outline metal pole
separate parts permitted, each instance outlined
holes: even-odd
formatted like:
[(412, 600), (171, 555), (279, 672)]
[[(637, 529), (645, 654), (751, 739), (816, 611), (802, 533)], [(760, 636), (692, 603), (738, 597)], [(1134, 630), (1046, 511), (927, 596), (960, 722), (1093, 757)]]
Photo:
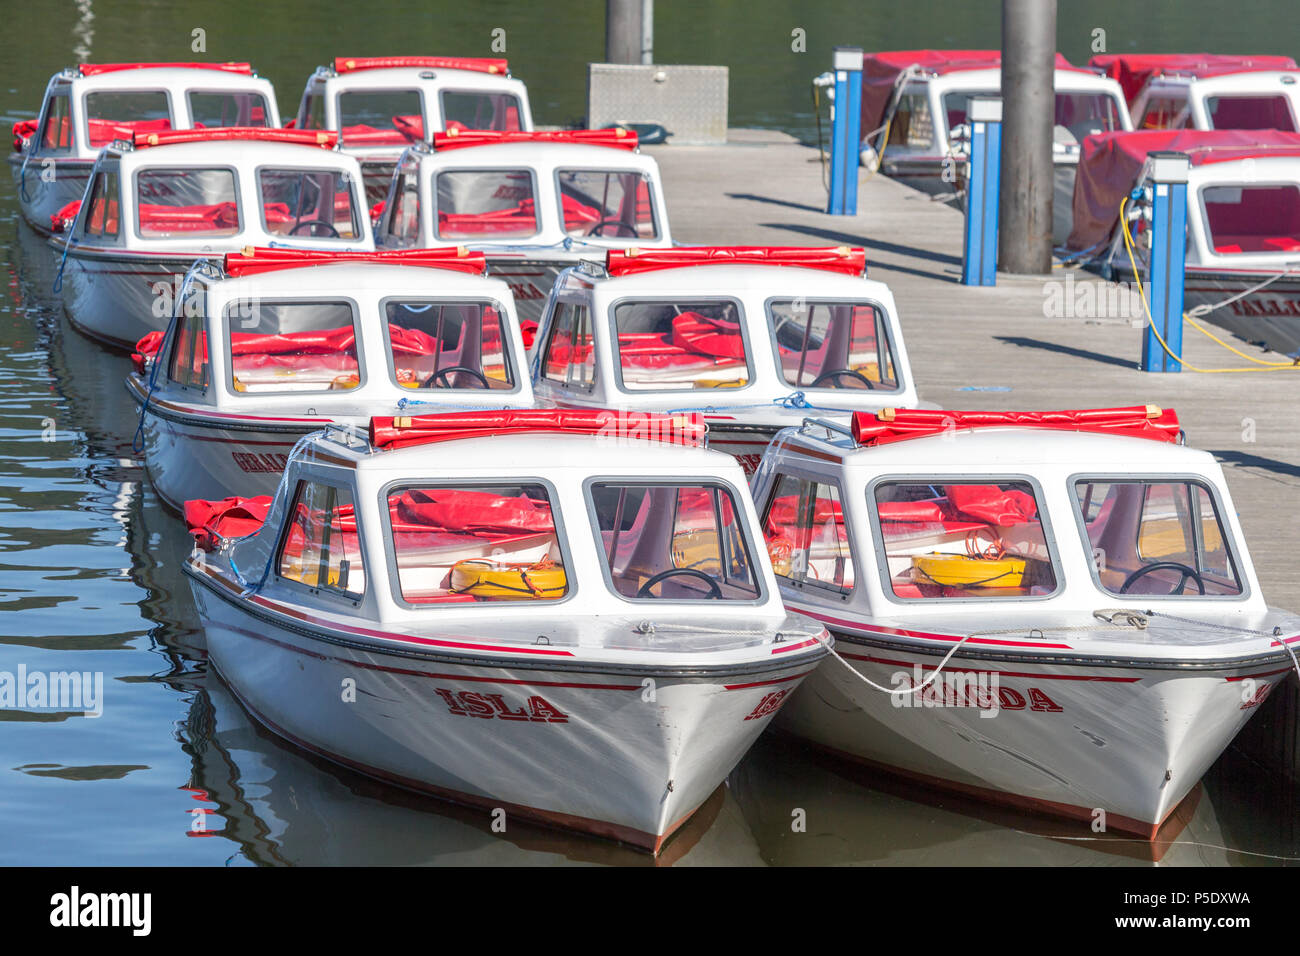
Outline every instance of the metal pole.
[(606, 62), (612, 63), (637, 64), (641, 62), (641, 30), (642, 8), (641, 0), (606, 0)]
[[(1141, 370), (1151, 372), (1180, 372), (1181, 364), (1168, 353), (1181, 356), (1186, 242), (1186, 195), (1190, 164), (1186, 153), (1158, 151), (1148, 154), (1152, 187), (1151, 247), (1148, 264), (1147, 285), (1150, 298), (1151, 320), (1143, 339)], [(1157, 331), (1168, 347), (1169, 352), (1162, 346), (1153, 329)]]
[(966, 208), (962, 282), (967, 285), (996, 286), (996, 278), (1002, 111), (1002, 100), (995, 97), (972, 97), (968, 102), (967, 118), (970, 126), (970, 170)]
[(1054, 171), (1053, 166), (1053, 139), (1055, 108), (1054, 75), (1057, 0), (1002, 0), (1002, 26), (1001, 87), (1004, 109), (1000, 212), (999, 263), (1004, 272), (1023, 274), (1048, 274), (1052, 268), (1052, 252)]
[(861, 77), (863, 62), (862, 48), (836, 47), (833, 52), (833, 68), (835, 79), (834, 117), (832, 127), (831, 168), (827, 213), (834, 215), (856, 215), (861, 123)]
[(640, 62), (644, 65), (653, 65), (654, 31), (653, 27), (654, 15), (654, 0), (641, 0), (642, 9), (641, 32), (641, 53)]

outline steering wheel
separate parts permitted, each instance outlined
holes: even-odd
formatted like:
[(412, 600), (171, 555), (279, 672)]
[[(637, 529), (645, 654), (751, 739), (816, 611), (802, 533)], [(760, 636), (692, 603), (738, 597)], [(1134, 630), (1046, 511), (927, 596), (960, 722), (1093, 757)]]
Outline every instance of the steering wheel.
[(1194, 580), (1197, 584), (1200, 596), (1205, 594), (1204, 582), (1198, 572), (1191, 568), (1178, 562), (1168, 561), (1160, 561), (1143, 566), (1132, 573), (1127, 577), (1119, 589), (1119, 594), (1127, 593), (1132, 585), (1142, 577), (1151, 572), (1160, 569), (1169, 569), (1179, 571), (1181, 575), (1178, 585), (1170, 594), (1182, 594), (1189, 579)]
[(862, 382), (868, 390), (874, 390), (874, 385), (868, 378), (857, 371), (852, 369), (843, 368), (824, 372), (819, 376), (807, 387), (814, 388), (824, 381), (829, 380), (833, 380), (840, 377), (848, 376)]
[(592, 227), (587, 235), (592, 236), (604, 236), (604, 226), (611, 225), (617, 227), (620, 231), (615, 233), (616, 237), (620, 235), (636, 239), (637, 235), (636, 229), (620, 219), (603, 219)]
[(687, 568), (672, 568), (654, 575), (643, 584), (639, 589), (636, 596), (639, 598), (652, 597), (649, 593), (650, 589), (665, 579), (676, 576), (690, 576), (699, 578), (705, 581), (710, 589), (709, 599), (722, 599), (722, 594), (715, 579), (699, 570)]
[(322, 226), (329, 231), (328, 237), (333, 238), (339, 238), (340, 235), (336, 229), (331, 223), (318, 219), (306, 219), (297, 221), (288, 234), (291, 235), (297, 235), (299, 230), (305, 226), (313, 227)]
[[(483, 389), (490, 389), (489, 383), (481, 373), (469, 367), (457, 365), (440, 369), (429, 376), (423, 383), (423, 387), (436, 387), (438, 381), (451, 373), (458, 372), (468, 373), (479, 381)], [(450, 381), (441, 387), (452, 388)]]

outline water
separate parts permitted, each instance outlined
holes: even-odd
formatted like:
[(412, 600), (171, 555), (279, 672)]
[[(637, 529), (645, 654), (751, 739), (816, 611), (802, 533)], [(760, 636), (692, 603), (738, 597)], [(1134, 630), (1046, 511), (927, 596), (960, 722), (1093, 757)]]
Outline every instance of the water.
[[(190, 548), (180, 521), (162, 507), (131, 449), (135, 413), (121, 385), (130, 364), (71, 330), (49, 290), (54, 268), (49, 248), (20, 222), (9, 176), (0, 181), (0, 343), (0, 672), (71, 670), (103, 673), (103, 715), (0, 713), (0, 864), (649, 864), (648, 857), (615, 846), (519, 824), (494, 835), (486, 815), (393, 790), (309, 757), (254, 725), (206, 665), (204, 643), (179, 566)], [(670, 846), (661, 862), (689, 864), (1127, 864), (1142, 862), (1257, 865), (1300, 858), (1295, 789), (1231, 752), (1214, 768), (1155, 847), (908, 788), (809, 753), (802, 745), (768, 735)], [(436, 52), (487, 55), (493, 28), (505, 28), (512, 69), (527, 81), (539, 123), (567, 123), (584, 113), (585, 63), (603, 54), (603, 4), (559, 5), (519, 3), (364, 5), (350, 3), (98, 3), (2, 3), (0, 120), (33, 116), (48, 77), (86, 50), (91, 60), (248, 59), (277, 84), (282, 110), (291, 113), (308, 72), (337, 54)], [(882, 47), (998, 45), (997, 4), (911, 2), (906, 21), (885, 5), (816, 6), (755, 0), (709, 4), (657, 0), (657, 53), (663, 62), (725, 63), (731, 67), (732, 125), (772, 126), (809, 138), (815, 135), (807, 80), (824, 68), (835, 41)], [(1071, 60), (1085, 60), (1094, 27), (1107, 29), (1110, 49), (1203, 49), (1201, 24), (1212, 22), (1218, 51), (1286, 52), (1274, 24), (1290, 10), (1276, 1), (1239, 9), (1224, 23), (1217, 3), (1184, 2), (1161, 24), (1138, 23), (1127, 4), (1093, 2), (1085, 14), (1061, 7), (1061, 48)], [(806, 30), (807, 54), (789, 50), (794, 28)], [(206, 54), (190, 53), (194, 29), (206, 29)], [(804, 811), (806, 832), (791, 830), (793, 811)]]

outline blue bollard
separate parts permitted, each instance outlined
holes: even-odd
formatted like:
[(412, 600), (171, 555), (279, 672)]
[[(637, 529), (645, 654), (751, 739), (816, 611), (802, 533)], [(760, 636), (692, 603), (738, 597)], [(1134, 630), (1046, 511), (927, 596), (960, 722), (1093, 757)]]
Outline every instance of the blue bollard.
[(998, 97), (971, 97), (968, 102), (967, 120), (970, 127), (970, 173), (967, 191), (962, 280), (963, 284), (979, 286), (996, 286), (1002, 109), (1002, 100)]
[(835, 77), (834, 115), (832, 133), (830, 186), (827, 213), (833, 215), (856, 215), (861, 116), (861, 81), (863, 53), (861, 48), (835, 47), (833, 57), (833, 69)]
[[(1186, 240), (1186, 213), (1189, 158), (1183, 153), (1159, 151), (1148, 154), (1152, 187), (1151, 251), (1148, 263), (1147, 287), (1152, 319), (1143, 340), (1141, 370), (1151, 372), (1180, 372), (1182, 364), (1168, 353), (1181, 355), (1182, 345)], [(1156, 336), (1156, 330), (1169, 348), (1167, 352)]]

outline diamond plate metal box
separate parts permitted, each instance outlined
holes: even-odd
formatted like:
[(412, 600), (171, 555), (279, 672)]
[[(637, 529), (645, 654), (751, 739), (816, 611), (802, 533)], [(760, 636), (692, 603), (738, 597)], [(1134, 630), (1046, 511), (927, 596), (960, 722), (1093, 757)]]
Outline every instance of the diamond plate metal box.
[(656, 124), (665, 128), (670, 144), (692, 145), (721, 144), (727, 140), (729, 69), (724, 66), (680, 65), (634, 65), (591, 63), (589, 67), (588, 103), (588, 126), (595, 129), (621, 124)]

